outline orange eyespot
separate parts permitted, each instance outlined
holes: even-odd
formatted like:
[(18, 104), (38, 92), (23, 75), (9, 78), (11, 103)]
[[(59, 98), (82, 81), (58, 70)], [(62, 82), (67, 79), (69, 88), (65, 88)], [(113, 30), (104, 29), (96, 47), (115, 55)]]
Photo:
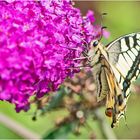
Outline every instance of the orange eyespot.
[(107, 108), (105, 111), (106, 116), (111, 117), (112, 117), (113, 113), (113, 108)]

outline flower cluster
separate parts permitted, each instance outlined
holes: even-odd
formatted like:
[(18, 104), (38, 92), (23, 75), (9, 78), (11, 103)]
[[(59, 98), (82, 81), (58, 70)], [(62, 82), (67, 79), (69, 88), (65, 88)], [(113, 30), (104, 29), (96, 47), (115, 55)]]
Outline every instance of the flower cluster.
[(85, 47), (85, 42), (88, 44), (91, 40), (99, 35), (96, 31), (96, 26), (91, 25), (95, 21), (93, 13), (91, 11), (83, 18), (81, 14), (79, 9), (73, 7), (72, 2), (69, 0), (32, 1), (26, 1), (7, 0), (3, 1), (0, 1), (0, 100), (5, 100), (11, 103), (15, 104), (17, 113), (21, 110), (27, 111), (29, 108), (29, 98), (34, 95), (34, 96), (41, 97), (48, 92), (57, 90), (59, 86), (64, 80), (66, 77), (71, 76), (77, 71), (69, 68), (79, 65), (79, 61), (75, 61), (72, 59), (80, 57), (81, 54)]

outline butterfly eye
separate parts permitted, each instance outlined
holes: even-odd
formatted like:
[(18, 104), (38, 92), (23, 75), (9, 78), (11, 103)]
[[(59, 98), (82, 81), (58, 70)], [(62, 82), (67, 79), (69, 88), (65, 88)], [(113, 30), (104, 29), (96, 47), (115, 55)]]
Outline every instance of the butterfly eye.
[(96, 47), (98, 44), (99, 43), (98, 40), (95, 40), (92, 45), (94, 47)]

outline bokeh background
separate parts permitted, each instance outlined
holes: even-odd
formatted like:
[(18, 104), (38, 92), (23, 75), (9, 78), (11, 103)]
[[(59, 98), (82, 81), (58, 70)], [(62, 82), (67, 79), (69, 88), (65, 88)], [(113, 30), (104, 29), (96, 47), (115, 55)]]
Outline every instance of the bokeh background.
[[(75, 1), (75, 6), (81, 9), (84, 16), (88, 10), (93, 10), (95, 15), (97, 24), (102, 24), (107, 27), (107, 29), (110, 33), (110, 37), (107, 39), (103, 39), (102, 41), (105, 45), (114, 39), (126, 34), (134, 32), (140, 32), (140, 2), (138, 1), (80, 1)], [(43, 116), (38, 116), (36, 122), (31, 119), (36, 108), (33, 105), (30, 111), (26, 113), (22, 112), (20, 113), (16, 113), (13, 106), (8, 103), (0, 101), (0, 139), (5, 139), (28, 138), (34, 136), (34, 138), (41, 138), (45, 136), (54, 128), (55, 124), (55, 120), (60, 116), (65, 116), (66, 112), (65, 110), (54, 111)], [(128, 101), (126, 117), (127, 127), (124, 120), (125, 119), (121, 119), (119, 127), (113, 129), (111, 133), (118, 139), (140, 139), (140, 132), (139, 134), (140, 126), (140, 87), (139, 89), (140, 82), (139, 78), (135, 83), (135, 88)], [(81, 135), (76, 135), (67, 129), (62, 128), (60, 132), (55, 132), (55, 138), (66, 138), (73, 139), (71, 138), (79, 139), (83, 138), (87, 139), (92, 138), (106, 138), (100, 127), (100, 124), (98, 120), (89, 119), (87, 120), (90, 127), (89, 129), (84, 127), (81, 128)], [(109, 127), (110, 121), (105, 117), (104, 112), (104, 106), (99, 109), (104, 120)], [(103, 21), (101, 18), (101, 13), (107, 13), (107, 15), (103, 17)], [(95, 133), (90, 133), (93, 131)]]

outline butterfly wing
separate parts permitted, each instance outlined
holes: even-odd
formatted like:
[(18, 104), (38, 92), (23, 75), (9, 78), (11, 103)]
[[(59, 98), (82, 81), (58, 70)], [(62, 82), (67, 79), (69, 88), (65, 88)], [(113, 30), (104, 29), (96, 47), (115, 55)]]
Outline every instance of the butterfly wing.
[(132, 33), (119, 38), (114, 41), (107, 46), (107, 50), (108, 61), (113, 65), (111, 65), (118, 82), (123, 92), (125, 98), (129, 96), (129, 88), (131, 83), (137, 78), (140, 73), (140, 33)]

